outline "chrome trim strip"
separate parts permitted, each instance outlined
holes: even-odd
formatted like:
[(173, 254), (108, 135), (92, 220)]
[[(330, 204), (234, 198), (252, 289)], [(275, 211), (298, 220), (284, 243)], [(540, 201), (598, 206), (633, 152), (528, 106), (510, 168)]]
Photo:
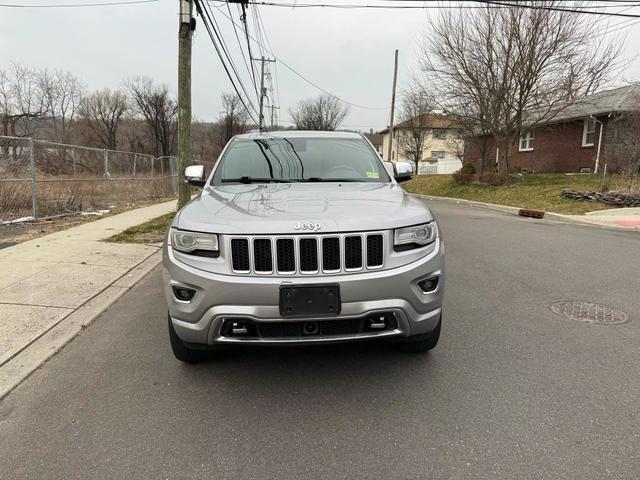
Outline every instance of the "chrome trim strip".
[(347, 335), (321, 336), (313, 336), (312, 338), (302, 337), (293, 337), (289, 338), (279, 337), (269, 338), (247, 337), (249, 338), (219, 336), (215, 338), (216, 343), (231, 343), (254, 344), (260, 344), (264, 345), (271, 344), (288, 344), (323, 343), (361, 340), (369, 339), (402, 335), (403, 331), (398, 328), (391, 330)]

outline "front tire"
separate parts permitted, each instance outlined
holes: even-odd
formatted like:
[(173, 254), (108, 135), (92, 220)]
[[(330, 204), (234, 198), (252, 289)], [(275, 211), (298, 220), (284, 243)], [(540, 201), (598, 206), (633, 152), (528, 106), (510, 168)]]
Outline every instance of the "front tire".
[(168, 314), (168, 325), (170, 342), (174, 356), (180, 361), (192, 364), (203, 362), (209, 360), (211, 357), (211, 352), (204, 350), (197, 350), (187, 347), (183, 341), (178, 336), (173, 326), (170, 316)]
[(429, 333), (418, 338), (409, 337), (405, 340), (401, 341), (398, 346), (402, 352), (417, 353), (426, 352), (435, 348), (440, 338), (441, 326), (441, 318), (436, 327)]

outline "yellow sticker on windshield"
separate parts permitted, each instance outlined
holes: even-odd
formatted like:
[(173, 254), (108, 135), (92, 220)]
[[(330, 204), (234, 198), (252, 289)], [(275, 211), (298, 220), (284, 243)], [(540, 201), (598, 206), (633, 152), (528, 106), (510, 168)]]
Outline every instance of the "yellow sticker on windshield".
[(379, 173), (376, 171), (367, 171), (366, 174), (368, 178), (379, 178)]

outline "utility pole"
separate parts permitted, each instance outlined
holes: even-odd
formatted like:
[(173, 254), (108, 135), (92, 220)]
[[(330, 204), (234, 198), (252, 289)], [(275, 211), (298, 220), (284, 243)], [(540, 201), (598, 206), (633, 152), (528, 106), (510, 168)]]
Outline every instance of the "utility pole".
[(263, 109), (264, 107), (264, 99), (267, 95), (266, 94), (266, 89), (264, 85), (265, 75), (265, 63), (270, 62), (275, 63), (276, 60), (271, 59), (267, 59), (263, 56), (259, 59), (252, 58), (251, 60), (261, 62), (261, 80), (260, 84), (259, 105), (259, 131), (263, 131), (264, 119)]
[(180, 9), (179, 20), (178, 78), (178, 182), (178, 210), (189, 202), (191, 195), (190, 186), (186, 183), (184, 175), (185, 169), (191, 162), (191, 122), (192, 118), (191, 101), (191, 72), (192, 38), (195, 22), (192, 15), (193, 11), (192, 0), (179, 0)]
[(398, 49), (396, 49), (395, 52), (393, 82), (392, 93), (390, 118), (389, 135), (388, 156), (387, 161), (392, 161), (392, 149), (394, 134), (394, 115), (395, 105), (396, 87), (397, 79), (398, 57)]
[(265, 68), (265, 58), (263, 55), (261, 58), (261, 81), (260, 88), (259, 111), (259, 130), (261, 133), (263, 129), (264, 119), (263, 110), (264, 102), (264, 98), (266, 95), (264, 84)]
[(266, 107), (268, 110), (269, 108), (271, 112), (270, 115), (270, 124), (272, 128), (275, 124), (275, 119), (274, 121), (275, 115), (275, 110), (279, 110), (281, 108), (271, 105)]

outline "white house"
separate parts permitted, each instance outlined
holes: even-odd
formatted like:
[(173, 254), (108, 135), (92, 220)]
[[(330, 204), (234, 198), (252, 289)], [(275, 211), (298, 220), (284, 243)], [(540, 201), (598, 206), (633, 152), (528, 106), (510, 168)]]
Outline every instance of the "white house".
[(380, 132), (383, 136), (382, 152), (384, 161), (406, 161), (414, 163), (413, 157), (408, 154), (407, 149), (410, 148), (408, 140), (415, 129), (425, 130), (422, 148), (422, 159), (418, 166), (418, 174), (447, 174), (454, 173), (462, 167), (462, 158), (464, 150), (464, 142), (460, 127), (456, 122), (456, 116), (440, 113), (429, 113), (411, 121), (403, 122), (394, 127), (394, 136), (391, 159), (388, 159), (388, 150), (390, 138), (388, 127)]

